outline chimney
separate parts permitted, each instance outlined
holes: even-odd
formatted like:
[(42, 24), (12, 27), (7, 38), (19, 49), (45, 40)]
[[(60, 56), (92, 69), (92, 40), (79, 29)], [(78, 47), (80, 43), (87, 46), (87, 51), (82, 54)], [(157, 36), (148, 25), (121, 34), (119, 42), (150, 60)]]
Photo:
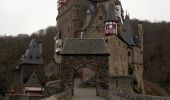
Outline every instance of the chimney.
[(43, 43), (39, 42), (39, 52), (41, 56), (42, 54), (42, 44)]
[(83, 36), (83, 32), (79, 33), (82, 35), (80, 37), (82, 40)]
[(141, 52), (143, 52), (143, 44), (144, 40), (143, 42), (143, 36), (144, 34), (143, 29), (142, 22), (139, 22), (138, 27), (138, 32), (140, 41), (139, 45), (141, 46)]
[(143, 35), (143, 31), (142, 22), (139, 22), (138, 27), (138, 29), (139, 35)]

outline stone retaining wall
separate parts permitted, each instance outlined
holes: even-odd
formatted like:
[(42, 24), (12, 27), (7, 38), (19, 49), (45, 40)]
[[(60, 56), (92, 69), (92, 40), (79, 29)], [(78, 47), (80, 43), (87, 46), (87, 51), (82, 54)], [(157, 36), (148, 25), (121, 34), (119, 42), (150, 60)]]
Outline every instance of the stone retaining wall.
[(43, 96), (34, 96), (20, 95), (6, 95), (4, 100), (39, 100), (43, 98), (45, 97)]
[(100, 96), (110, 100), (170, 100), (170, 97), (155, 96), (148, 95), (136, 94), (129, 93), (125, 92), (118, 91), (114, 91), (100, 90)]
[(51, 96), (47, 98), (41, 99), (44, 100), (70, 100), (72, 96), (72, 92), (71, 89), (67, 89), (67, 90), (58, 94)]

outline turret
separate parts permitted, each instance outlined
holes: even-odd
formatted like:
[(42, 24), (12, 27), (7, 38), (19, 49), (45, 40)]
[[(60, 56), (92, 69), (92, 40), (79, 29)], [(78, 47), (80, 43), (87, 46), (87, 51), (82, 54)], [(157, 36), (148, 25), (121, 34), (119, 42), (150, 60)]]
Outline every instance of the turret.
[(139, 43), (140, 41), (139, 45), (141, 48), (142, 53), (143, 51), (143, 36), (144, 34), (143, 29), (141, 21), (138, 25), (139, 40), (140, 40)]
[(106, 21), (104, 22), (105, 24), (105, 36), (113, 35), (117, 35), (117, 30), (118, 22), (118, 18), (115, 13), (115, 10), (113, 4), (110, 4), (108, 10), (106, 18)]
[(60, 28), (58, 39), (56, 39), (55, 48), (56, 50), (55, 51), (57, 54), (61, 52), (62, 43), (61, 38), (61, 36), (62, 32)]
[(58, 0), (57, 4), (58, 2), (58, 8), (59, 8), (64, 4), (65, 0)]
[(60, 51), (61, 53), (62, 45), (62, 39), (61, 38), (62, 32), (61, 27), (59, 31), (59, 36), (55, 38), (55, 51), (54, 58), (56, 63), (60, 66), (61, 60)]
[(116, 0), (115, 5), (116, 13), (118, 17), (120, 22), (123, 24), (124, 20), (124, 15), (123, 14), (124, 12), (120, 1), (118, 0)]

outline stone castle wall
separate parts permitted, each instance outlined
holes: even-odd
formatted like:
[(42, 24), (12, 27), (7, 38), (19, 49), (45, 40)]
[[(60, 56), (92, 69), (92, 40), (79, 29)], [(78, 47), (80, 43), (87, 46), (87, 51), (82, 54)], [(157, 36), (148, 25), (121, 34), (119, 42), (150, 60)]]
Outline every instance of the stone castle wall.
[(68, 0), (67, 3), (66, 1), (64, 5), (63, 3), (63, 6), (58, 9), (58, 15), (56, 21), (57, 19), (57, 26), (60, 26), (58, 27), (57, 28), (58, 32), (59, 31), (61, 27), (62, 33), (63, 31), (62, 38), (72, 38), (77, 37), (77, 34), (75, 33), (78, 29), (79, 30), (80, 27), (82, 27), (85, 14), (85, 10), (84, 6), (86, 5), (83, 5), (85, 1), (86, 0), (76, 0), (76, 3), (75, 0)]
[(143, 65), (143, 53), (140, 47), (133, 47), (132, 52), (133, 50), (132, 55), (132, 59), (133, 57), (132, 62), (133, 76), (132, 74), (133, 78), (137, 81), (133, 84), (137, 86), (135, 87), (138, 92), (141, 93), (145, 94), (144, 88), (144, 84), (143, 79), (144, 78), (143, 73), (144, 72)]
[(108, 40), (106, 44), (108, 49), (109, 54), (110, 52), (109, 61), (109, 75), (112, 76), (127, 76), (128, 74), (128, 48), (126, 44), (122, 41), (115, 35), (111, 36), (110, 36), (106, 38)]
[(108, 89), (109, 82), (108, 75), (108, 55), (76, 55), (78, 56), (74, 55), (63, 55), (62, 61), (61, 65), (62, 65), (61, 73), (62, 81), (62, 87), (66, 88), (67, 87), (71, 87), (73, 90), (74, 82), (74, 76), (75, 70), (77, 70), (81, 68), (81, 67), (85, 68), (89, 68), (93, 70), (93, 71), (96, 75), (97, 79), (96, 77), (96, 83), (97, 87), (96, 89), (102, 88), (103, 89)]

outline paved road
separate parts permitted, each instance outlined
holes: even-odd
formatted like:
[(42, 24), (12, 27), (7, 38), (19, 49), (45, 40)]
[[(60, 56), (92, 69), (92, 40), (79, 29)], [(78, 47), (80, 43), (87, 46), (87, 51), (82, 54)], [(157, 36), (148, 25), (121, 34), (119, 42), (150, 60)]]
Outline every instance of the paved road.
[(72, 97), (72, 100), (106, 100), (100, 97), (96, 96), (96, 89), (94, 88), (76, 88), (74, 91), (74, 97)]
[(75, 81), (74, 92), (74, 98), (73, 96), (71, 100), (106, 100), (100, 97), (96, 96), (96, 88), (80, 88), (76, 85), (79, 85), (77, 84), (81, 82), (77, 80)]

